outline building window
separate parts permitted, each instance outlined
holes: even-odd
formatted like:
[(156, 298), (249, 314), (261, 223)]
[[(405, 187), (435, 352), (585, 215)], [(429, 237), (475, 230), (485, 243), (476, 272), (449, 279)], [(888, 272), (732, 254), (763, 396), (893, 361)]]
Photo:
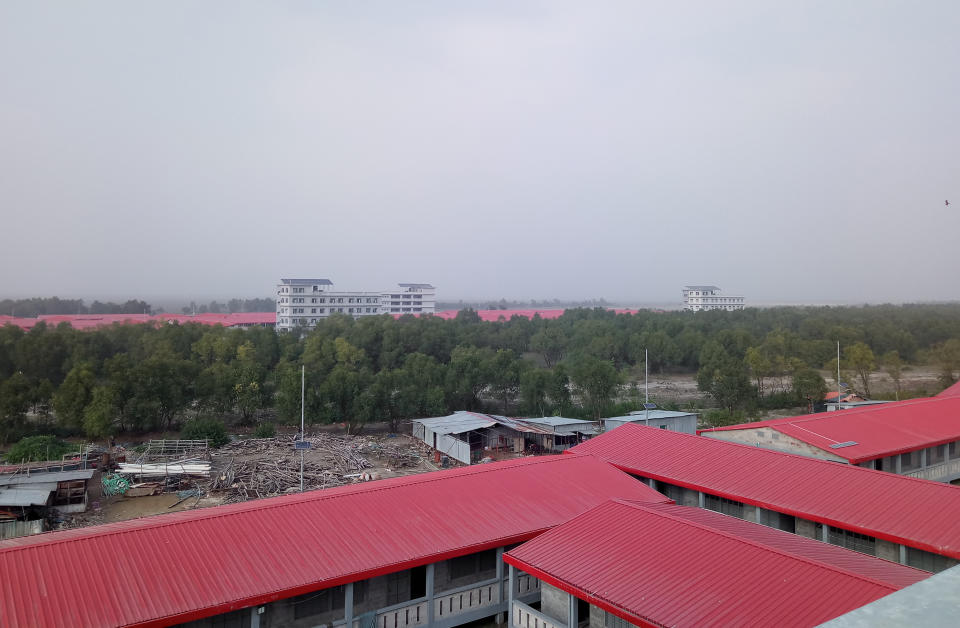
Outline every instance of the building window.
[(317, 298), (313, 297), (315, 298), (311, 298), (311, 303), (317, 303)]
[(452, 581), (458, 579), (476, 575), (482, 573), (496, 570), (496, 559), (497, 553), (496, 549), (491, 549), (486, 551), (453, 558), (448, 561), (448, 581)]
[(712, 495), (705, 494), (705, 508), (743, 519), (743, 503)]
[(318, 615), (325, 613), (345, 609), (345, 587), (343, 585), (291, 598), (290, 603), (294, 609), (294, 619), (301, 619)]
[(907, 565), (933, 573), (942, 571), (954, 565), (955, 561), (943, 556), (910, 547), (907, 547)]
[(900, 455), (900, 467), (901, 473), (916, 470), (921, 468), (921, 461), (920, 450), (909, 452)]
[(828, 539), (829, 543), (850, 549), (858, 552), (875, 556), (876, 554), (876, 539), (873, 537), (837, 528), (831, 527), (829, 531)]
[(927, 449), (926, 462), (928, 466), (942, 463), (945, 461), (946, 449), (946, 444), (935, 446)]
[(311, 308), (311, 313), (314, 314), (317, 312), (317, 308)]

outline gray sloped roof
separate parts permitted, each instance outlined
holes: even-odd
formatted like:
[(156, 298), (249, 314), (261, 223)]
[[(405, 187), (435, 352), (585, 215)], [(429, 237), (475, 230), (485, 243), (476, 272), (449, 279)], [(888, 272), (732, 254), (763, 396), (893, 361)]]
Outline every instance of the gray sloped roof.
[(0, 489), (0, 506), (19, 506), (24, 507), (34, 505), (42, 506), (47, 504), (51, 491), (47, 490), (27, 489)]
[(716, 286), (694, 285), (686, 286), (685, 285), (685, 289), (689, 290), (710, 291), (720, 290), (720, 288)]
[(281, 282), (285, 284), (310, 285), (333, 285), (329, 279), (315, 279), (293, 278), (282, 278)]
[(0, 474), (0, 486), (30, 485), (48, 483), (52, 483), (76, 480), (88, 480), (95, 474), (93, 469), (81, 470), (32, 473), (28, 475), (22, 473), (18, 474)]
[(431, 289), (435, 287), (430, 284), (424, 283), (398, 283), (398, 286), (402, 287), (417, 288), (429, 288)]

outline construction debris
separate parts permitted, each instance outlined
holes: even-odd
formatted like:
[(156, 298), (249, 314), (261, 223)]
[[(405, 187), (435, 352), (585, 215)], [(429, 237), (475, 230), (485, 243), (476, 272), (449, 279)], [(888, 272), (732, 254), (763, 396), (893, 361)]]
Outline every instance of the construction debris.
[(203, 460), (182, 460), (177, 462), (163, 463), (118, 463), (117, 472), (121, 474), (145, 477), (188, 476), (195, 477), (210, 477), (211, 462)]
[[(294, 440), (289, 438), (237, 440), (211, 453), (215, 468), (207, 488), (209, 492), (223, 494), (225, 503), (275, 496), (300, 490), (300, 454), (294, 450)], [(333, 487), (380, 478), (382, 474), (366, 470), (374, 468), (371, 457), (393, 468), (415, 467), (421, 463), (421, 457), (414, 448), (385, 445), (363, 437), (323, 434), (303, 439), (311, 444), (303, 458), (303, 490)]]

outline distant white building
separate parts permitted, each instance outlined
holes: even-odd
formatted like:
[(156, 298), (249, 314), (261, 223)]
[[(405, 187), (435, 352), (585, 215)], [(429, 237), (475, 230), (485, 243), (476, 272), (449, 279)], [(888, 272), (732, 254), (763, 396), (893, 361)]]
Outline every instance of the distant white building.
[(742, 310), (745, 306), (745, 298), (741, 296), (726, 296), (721, 294), (720, 288), (713, 286), (685, 286), (683, 290), (684, 310), (690, 311), (713, 310)]
[(413, 283), (400, 283), (396, 289), (389, 291), (337, 291), (329, 279), (292, 278), (280, 280), (276, 293), (276, 329), (286, 331), (299, 327), (309, 328), (315, 326), (317, 322), (334, 314), (344, 314), (356, 317), (385, 314), (413, 314), (436, 313), (436, 290), (431, 284)]

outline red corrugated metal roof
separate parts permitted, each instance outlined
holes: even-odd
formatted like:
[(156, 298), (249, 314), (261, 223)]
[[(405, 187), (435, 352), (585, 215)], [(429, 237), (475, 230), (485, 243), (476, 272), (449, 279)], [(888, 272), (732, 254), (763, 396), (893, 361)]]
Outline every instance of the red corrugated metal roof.
[(610, 466), (588, 456), (546, 456), (410, 476), (295, 495), (22, 538), (0, 543), (0, 625), (8, 627), (170, 625), (528, 539), (615, 496), (649, 502), (670, 500)]
[[(866, 461), (960, 440), (960, 396), (926, 398), (769, 420), (701, 430), (701, 433), (751, 429), (768, 427), (856, 464)], [(830, 445), (855, 441), (856, 444), (834, 449)]]
[(791, 454), (633, 424), (627, 424), (567, 450), (573, 453), (588, 453), (613, 464), (624, 471), (857, 532), (920, 549), (960, 559), (960, 487)]
[(839, 548), (830, 548), (822, 543), (716, 513), (674, 505), (647, 506), (619, 500), (606, 503), (506, 553), (504, 561), (640, 626), (813, 626), (861, 606), (924, 578), (930, 574), (884, 561)]
[(214, 325), (218, 324), (228, 327), (239, 325), (248, 325), (275, 324), (276, 316), (274, 312), (259, 312), (257, 313), (235, 313), (186, 315), (165, 313), (152, 315), (136, 314), (95, 314), (73, 315), (42, 315), (36, 318), (0, 317), (0, 325), (12, 324), (28, 330), (43, 320), (51, 328), (65, 322), (75, 329), (88, 330), (111, 325), (115, 323), (125, 324), (146, 323), (154, 324), (176, 322), (183, 324), (192, 322), (201, 324)]
[(960, 382), (957, 382), (939, 393), (938, 393), (937, 397), (960, 397)]

